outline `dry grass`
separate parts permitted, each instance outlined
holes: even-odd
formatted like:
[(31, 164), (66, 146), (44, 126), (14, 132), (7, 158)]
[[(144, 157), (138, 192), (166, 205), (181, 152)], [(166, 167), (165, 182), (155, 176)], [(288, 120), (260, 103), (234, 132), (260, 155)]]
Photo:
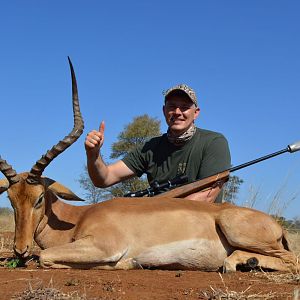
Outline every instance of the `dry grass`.
[(292, 284), (299, 285), (299, 290), (300, 288), (300, 274), (289, 273), (277, 274), (279, 273), (266, 272), (263, 271), (255, 273), (255, 276), (262, 278), (268, 279), (268, 280), (279, 284), (283, 284), (287, 283)]
[(84, 296), (80, 296), (77, 292), (71, 293), (66, 294), (54, 288), (40, 288), (36, 289), (28, 289), (19, 294), (13, 297), (12, 300), (32, 300), (30, 299), (43, 300), (45, 299), (50, 300), (84, 300), (88, 299)]
[(8, 236), (4, 234), (0, 233), (0, 252), (7, 252), (12, 250), (13, 248), (13, 238), (12, 236)]
[[(292, 295), (287, 293), (281, 293), (279, 294), (275, 292), (262, 293), (264, 292), (256, 293), (251, 293), (250, 288), (251, 290), (251, 286), (250, 286), (246, 289), (244, 291), (238, 292), (229, 290), (229, 289), (226, 285), (221, 274), (219, 273), (223, 286), (223, 289), (217, 288), (213, 288), (211, 285), (209, 291), (204, 291), (201, 296), (205, 299), (210, 300), (221, 300), (225, 299), (230, 300), (238, 300), (259, 299), (288, 299), (286, 298)], [(298, 298), (294, 298), (294, 300), (298, 300)]]
[(12, 212), (13, 211), (8, 210), (2, 208), (0, 211), (0, 252), (7, 252), (12, 250), (13, 248), (13, 234), (15, 225), (14, 222), (14, 216)]
[(14, 217), (13, 213), (11, 213), (7, 212), (9, 213), (4, 213), (0, 214), (0, 232), (14, 232), (14, 228), (15, 226), (14, 221)]
[(288, 237), (291, 248), (299, 258), (300, 256), (300, 232), (289, 232), (289, 236)]
[(229, 290), (225, 283), (221, 274), (219, 273), (223, 286), (223, 289), (210, 287), (210, 290), (202, 292), (200, 296), (205, 299), (210, 300), (239, 300), (262, 299), (283, 299), (300, 300), (300, 289), (295, 289), (293, 293), (288, 293), (284, 292), (280, 293), (276, 292), (270, 292), (266, 293), (262, 292), (256, 293), (250, 293), (251, 285), (243, 291), (239, 292)]
[(10, 299), (14, 300), (33, 300), (31, 299), (41, 300), (87, 300), (86, 295), (80, 295), (77, 291), (70, 293), (64, 293), (57, 289), (53, 287), (53, 284), (52, 279), (46, 288), (40, 281), (35, 288), (31, 286), (30, 282), (28, 288), (24, 291), (18, 294), (17, 294)]

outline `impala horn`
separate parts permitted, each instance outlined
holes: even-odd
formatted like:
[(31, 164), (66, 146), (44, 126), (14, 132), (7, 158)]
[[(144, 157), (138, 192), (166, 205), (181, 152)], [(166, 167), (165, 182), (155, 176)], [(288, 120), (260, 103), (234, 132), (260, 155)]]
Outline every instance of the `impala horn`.
[(84, 127), (84, 123), (81, 114), (79, 104), (78, 93), (76, 79), (75, 74), (70, 58), (68, 57), (70, 68), (72, 80), (72, 100), (73, 106), (74, 126), (72, 131), (62, 140), (58, 144), (54, 146), (43, 155), (35, 164), (31, 169), (26, 180), (30, 184), (37, 184), (40, 182), (40, 178), (45, 168), (49, 165), (52, 160), (60, 154), (77, 140), (83, 132)]
[(11, 165), (10, 165), (4, 160), (3, 160), (0, 155), (0, 170), (4, 175), (7, 179), (9, 183), (9, 187), (10, 186), (18, 182), (19, 181), (19, 177), (15, 170), (13, 169)]

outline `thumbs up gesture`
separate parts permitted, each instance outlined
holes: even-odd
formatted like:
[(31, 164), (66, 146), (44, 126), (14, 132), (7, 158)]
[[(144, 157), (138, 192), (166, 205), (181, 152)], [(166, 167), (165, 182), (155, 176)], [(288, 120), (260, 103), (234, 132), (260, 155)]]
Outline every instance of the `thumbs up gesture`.
[(104, 136), (105, 124), (103, 120), (100, 124), (99, 129), (97, 130), (93, 130), (88, 133), (85, 140), (85, 147), (87, 154), (93, 154), (98, 156), (100, 149), (102, 146), (104, 142)]

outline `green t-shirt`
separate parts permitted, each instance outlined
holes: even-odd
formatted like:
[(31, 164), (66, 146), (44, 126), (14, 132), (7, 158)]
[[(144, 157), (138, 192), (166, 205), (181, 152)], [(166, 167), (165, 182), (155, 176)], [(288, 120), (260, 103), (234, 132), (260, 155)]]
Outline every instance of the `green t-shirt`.
[[(188, 175), (188, 182), (190, 182), (210, 176), (230, 168), (230, 153), (227, 140), (222, 134), (207, 130), (197, 128), (193, 137), (182, 146), (175, 146), (168, 141), (167, 134), (157, 137), (152, 138), (144, 144), (138, 147), (129, 153), (121, 160), (139, 177), (146, 173), (150, 186), (156, 179), (159, 183), (163, 183), (173, 179), (179, 175)], [(221, 195), (219, 195), (217, 202), (221, 201)]]

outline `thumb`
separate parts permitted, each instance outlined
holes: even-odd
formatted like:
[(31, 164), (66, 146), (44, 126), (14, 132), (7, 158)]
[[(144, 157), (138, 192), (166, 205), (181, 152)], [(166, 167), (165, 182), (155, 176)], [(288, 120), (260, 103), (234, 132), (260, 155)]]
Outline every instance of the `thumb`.
[(105, 127), (105, 123), (103, 120), (100, 124), (99, 128), (99, 132), (103, 134), (104, 134)]

